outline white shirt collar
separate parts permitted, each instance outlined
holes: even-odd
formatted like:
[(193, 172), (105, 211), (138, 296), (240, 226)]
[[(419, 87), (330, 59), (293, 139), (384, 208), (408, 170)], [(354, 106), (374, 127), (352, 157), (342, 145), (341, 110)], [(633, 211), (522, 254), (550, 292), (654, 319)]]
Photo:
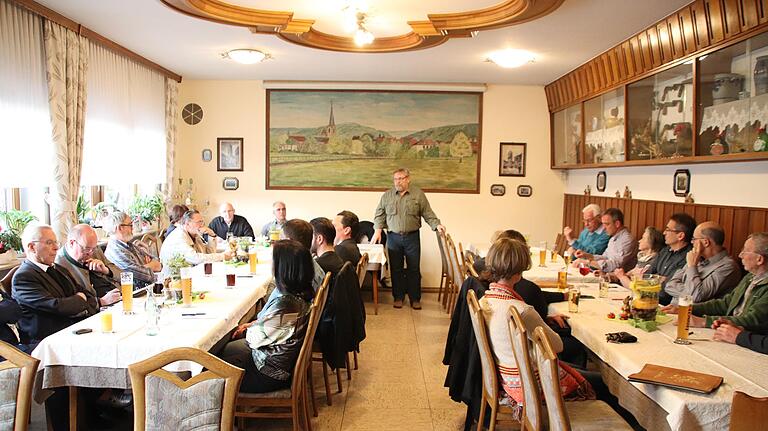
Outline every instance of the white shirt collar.
[(52, 265), (47, 265), (36, 261), (31, 259), (28, 259), (28, 261), (32, 263), (38, 267), (44, 272), (47, 272), (47, 269)]

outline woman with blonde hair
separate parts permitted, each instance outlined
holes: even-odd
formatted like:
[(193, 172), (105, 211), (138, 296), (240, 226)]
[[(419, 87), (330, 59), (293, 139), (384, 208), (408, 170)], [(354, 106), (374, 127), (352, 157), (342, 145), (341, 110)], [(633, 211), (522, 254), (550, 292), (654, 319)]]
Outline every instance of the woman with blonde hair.
[[(544, 321), (532, 306), (525, 303), (520, 295), (515, 290), (515, 284), (521, 280), (522, 272), (532, 267), (529, 251), (525, 244), (515, 239), (502, 238), (496, 241), (489, 251), (485, 261), (491, 283), (480, 302), (487, 324), (492, 349), (497, 362), (501, 385), (504, 392), (516, 406), (517, 417), (522, 414), (523, 393), (508, 327), (508, 311), (510, 306), (514, 306), (520, 314), (528, 334), (532, 335), (536, 327), (543, 327), (555, 351), (560, 352), (563, 348), (562, 340)], [(595, 394), (591, 385), (574, 369), (560, 362), (560, 383), (564, 398), (569, 399), (595, 399)]]

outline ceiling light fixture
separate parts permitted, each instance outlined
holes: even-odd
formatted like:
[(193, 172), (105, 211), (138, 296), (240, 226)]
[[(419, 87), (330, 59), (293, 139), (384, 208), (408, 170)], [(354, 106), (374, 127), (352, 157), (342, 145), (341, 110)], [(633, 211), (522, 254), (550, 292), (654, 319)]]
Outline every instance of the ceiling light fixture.
[(531, 53), (527, 51), (516, 49), (506, 49), (493, 52), (488, 55), (486, 61), (492, 62), (501, 67), (506, 68), (515, 68), (529, 63), (533, 63), (536, 57)]
[(234, 49), (221, 54), (222, 58), (230, 59), (241, 64), (255, 64), (271, 58), (273, 57), (269, 54), (255, 49)]
[(349, 33), (353, 33), (353, 39), (356, 45), (360, 47), (371, 44), (375, 38), (373, 34), (366, 28), (366, 22), (369, 17), (367, 5), (361, 3), (357, 5), (350, 5), (343, 8), (344, 16), (344, 29)]

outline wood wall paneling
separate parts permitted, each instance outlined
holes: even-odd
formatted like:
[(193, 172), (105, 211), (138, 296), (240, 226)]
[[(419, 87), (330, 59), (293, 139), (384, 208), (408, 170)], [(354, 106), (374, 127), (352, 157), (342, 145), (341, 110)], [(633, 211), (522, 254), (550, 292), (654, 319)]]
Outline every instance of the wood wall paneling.
[(696, 50), (696, 41), (695, 28), (693, 24), (692, 14), (689, 8), (685, 8), (678, 13), (680, 20), (683, 37), (684, 49), (685, 55), (693, 54)]
[(760, 0), (758, 3), (758, 9), (759, 23), (762, 24), (768, 22), (768, 0)]
[(723, 22), (723, 9), (720, 0), (707, 2), (707, 9), (709, 17), (709, 23), (710, 35), (713, 43), (721, 42), (725, 37)]
[(658, 33), (655, 27), (647, 30), (646, 33), (650, 51), (652, 62), (652, 67), (655, 68), (660, 66), (663, 64), (663, 60), (659, 40)]
[(665, 20), (656, 25), (656, 32), (658, 36), (659, 49), (661, 53), (662, 63), (666, 63), (672, 61), (674, 58), (672, 50), (671, 40), (668, 27), (667, 21)]
[(742, 26), (744, 30), (751, 29), (755, 27), (759, 24), (759, 17), (758, 8), (755, 0), (742, 0), (742, 11), (743, 17), (742, 22)]
[(672, 51), (674, 59), (682, 58), (685, 55), (684, 38), (681, 27), (681, 21), (678, 15), (676, 14), (666, 20), (669, 31), (671, 41)]
[(740, 0), (722, 0), (725, 14), (725, 32), (726, 38), (737, 36), (741, 31), (739, 4)]
[(768, 231), (768, 208), (756, 208), (701, 204), (687, 204), (673, 202), (603, 197), (566, 194), (564, 199), (563, 216), (563, 225), (572, 227), (576, 230), (583, 229), (581, 211), (588, 203), (596, 203), (604, 209), (616, 207), (622, 210), (625, 216), (625, 223), (637, 240), (647, 226), (653, 226), (662, 231), (671, 215), (677, 212), (685, 212), (691, 215), (699, 222), (711, 220), (719, 223), (724, 229), (726, 236), (725, 245), (731, 256), (737, 259), (744, 242), (750, 233)]
[(710, 44), (709, 29), (708, 27), (706, 10), (704, 4), (704, 0), (698, 0), (690, 5), (693, 23), (696, 29), (695, 33), (696, 37), (696, 46), (697, 50), (706, 49)]

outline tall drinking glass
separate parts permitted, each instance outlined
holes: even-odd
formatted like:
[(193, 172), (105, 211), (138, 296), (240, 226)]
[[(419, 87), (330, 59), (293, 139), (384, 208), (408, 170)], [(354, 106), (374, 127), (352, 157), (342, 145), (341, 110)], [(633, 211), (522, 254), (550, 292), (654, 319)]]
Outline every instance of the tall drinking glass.
[(185, 267), (180, 269), (181, 284), (182, 298), (182, 302), (184, 307), (190, 307), (192, 302), (192, 271), (190, 267)]
[(541, 267), (545, 267), (546, 265), (547, 251), (547, 242), (541, 242), (540, 244), (539, 257), (539, 266)]
[(250, 272), (251, 274), (255, 274), (257, 269), (258, 261), (257, 250), (259, 249), (255, 246), (251, 246), (248, 250), (249, 264), (250, 268)]
[(568, 309), (569, 313), (578, 313), (581, 293), (581, 290), (579, 286), (574, 286), (568, 290)]
[(564, 251), (563, 255), (565, 262), (566, 266), (569, 266), (571, 262), (571, 255), (567, 249), (566, 251)]
[(563, 267), (558, 271), (558, 275), (557, 286), (560, 291), (565, 290), (567, 287), (567, 267)]
[(121, 279), (121, 292), (123, 307), (123, 314), (133, 314), (132, 308), (133, 300), (133, 289), (134, 281), (133, 272), (126, 271), (121, 273), (120, 277)]
[(692, 297), (688, 295), (679, 297), (678, 305), (677, 336), (673, 343), (687, 345), (692, 343), (688, 339), (689, 328), (690, 312), (692, 301)]

